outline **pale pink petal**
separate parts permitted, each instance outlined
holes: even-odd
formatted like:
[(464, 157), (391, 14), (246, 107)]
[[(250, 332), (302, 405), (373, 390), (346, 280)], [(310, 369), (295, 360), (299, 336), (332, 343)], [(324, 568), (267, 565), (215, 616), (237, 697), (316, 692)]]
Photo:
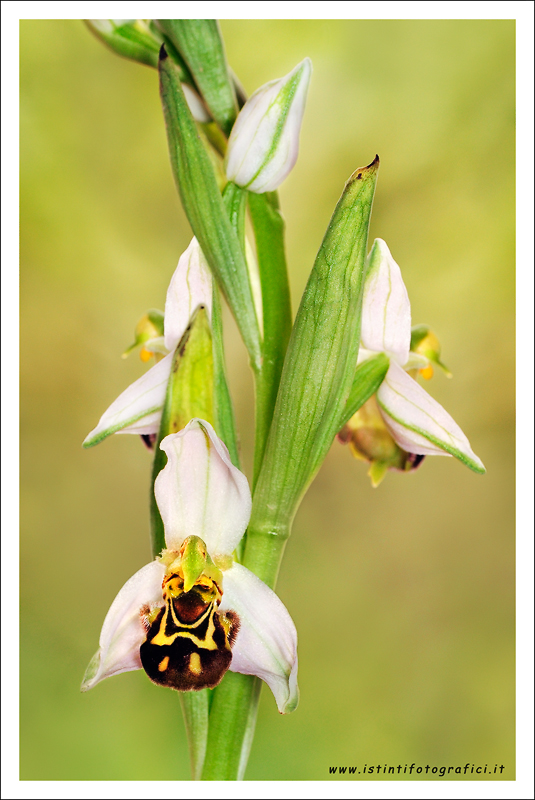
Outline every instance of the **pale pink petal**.
[(183, 540), (190, 535), (196, 535), (203, 539), (211, 556), (232, 554), (248, 525), (251, 508), (251, 495), (246, 477), (231, 463), (226, 447), (217, 436), (211, 425), (203, 420), (194, 419), (179, 433), (167, 436), (161, 443), (161, 448), (167, 454), (168, 462), (155, 481), (155, 495), (164, 525), (167, 547), (172, 550), (178, 550)]
[(190, 323), (193, 314), (199, 306), (204, 306), (207, 310), (209, 320), (211, 320), (212, 298), (212, 284), (211, 273), (195, 236), (186, 250), (180, 257), (177, 267), (173, 275), (167, 292), (165, 308), (164, 325), (165, 346), (169, 352), (173, 352)]
[(423, 455), (453, 455), (475, 471), (480, 473), (486, 471), (482, 463), (472, 450), (466, 436), (448, 413), (422, 387), (394, 362), (391, 362), (388, 372), (377, 393), (377, 400), (384, 419), (394, 439), (406, 451)]
[(411, 334), (411, 315), (408, 294), (402, 278), (400, 268), (392, 257), (386, 243), (380, 239), (376, 239), (368, 259), (368, 270), (364, 287), (361, 328), (361, 339), (363, 347), (376, 352), (384, 352), (393, 357), (401, 366), (408, 360)]
[(223, 574), (223, 595), (221, 611), (234, 610), (240, 618), (240, 628), (232, 652), (231, 671), (258, 676), (268, 684), (274, 695), (280, 712), (287, 713), (294, 710), (297, 705), (299, 697), (297, 682), (297, 635), (295, 626), (285, 606), (274, 592), (255, 575), (243, 566), (236, 563)]
[(96, 428), (91, 431), (83, 442), (83, 446), (87, 448), (97, 444), (110, 435), (114, 433), (149, 434), (158, 432), (173, 356), (171, 352), (126, 389), (111, 405), (102, 416)]
[(140, 647), (146, 637), (146, 632), (141, 622), (140, 612), (143, 606), (153, 607), (162, 604), (162, 583), (166, 567), (158, 561), (153, 561), (134, 574), (122, 588), (111, 605), (103, 625), (100, 637), (100, 647), (90, 663), (85, 673), (81, 689), (86, 691), (92, 688), (100, 681), (115, 674), (142, 668), (139, 652)]

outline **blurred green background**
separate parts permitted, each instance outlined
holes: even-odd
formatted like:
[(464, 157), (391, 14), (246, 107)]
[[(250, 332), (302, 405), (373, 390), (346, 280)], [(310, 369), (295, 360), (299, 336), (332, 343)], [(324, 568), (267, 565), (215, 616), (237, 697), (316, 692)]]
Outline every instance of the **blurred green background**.
[[(335, 443), (298, 514), (277, 587), (299, 630), (301, 703), (296, 713), (281, 718), (269, 690), (264, 691), (246, 779), (330, 780), (329, 765), (506, 765), (501, 780), (514, 778), (513, 548), (514, 480), (514, 20), (368, 21), (223, 20), (228, 59), (249, 93), (310, 55), (314, 68), (297, 166), (280, 191), (287, 228), (287, 248), (295, 310), (333, 208), (349, 174), (380, 153), (381, 164), (370, 237), (384, 237), (401, 268), (411, 298), (414, 323), (429, 322), (439, 335), (453, 381), (438, 374), (427, 387), (461, 426), (489, 471), (481, 478), (452, 459), (430, 457), (414, 475), (391, 474), (373, 491), (363, 466)], [(102, 620), (119, 587), (150, 558), (148, 531), (149, 454), (135, 436), (116, 437), (85, 453), (80, 444), (110, 402), (145, 369), (136, 357), (120, 360), (138, 318), (149, 306), (163, 307), (168, 281), (191, 235), (172, 182), (155, 71), (112, 55), (77, 20), (21, 22), (21, 337), (22, 703), (21, 778), (28, 780), (165, 780), (190, 778), (187, 748), (177, 695), (152, 685), (142, 671), (114, 677), (84, 696), (78, 691), (84, 669), (97, 647)], [(251, 382), (245, 355), (231, 319), (227, 318), (227, 355), (246, 468), (252, 463)], [(176, 737), (162, 736), (162, 721), (176, 717)]]

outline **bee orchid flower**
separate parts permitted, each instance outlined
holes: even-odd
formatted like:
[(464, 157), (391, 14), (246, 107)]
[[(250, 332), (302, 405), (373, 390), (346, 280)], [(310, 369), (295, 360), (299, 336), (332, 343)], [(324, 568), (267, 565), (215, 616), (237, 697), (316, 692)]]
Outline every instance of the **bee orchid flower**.
[(164, 320), (164, 336), (144, 342), (144, 352), (155, 352), (167, 354), (140, 378), (132, 384), (113, 402), (100, 419), (98, 424), (88, 435), (82, 445), (87, 448), (99, 443), (113, 433), (126, 433), (152, 436), (158, 432), (174, 352), (196, 311), (201, 305), (205, 308), (210, 320), (212, 304), (212, 278), (198, 242), (194, 237), (189, 246), (181, 256), (167, 291)]
[(482, 462), (472, 450), (466, 436), (448, 413), (410, 376), (409, 371), (429, 366), (428, 358), (410, 351), (411, 335), (411, 314), (409, 298), (398, 266), (384, 241), (376, 239), (369, 257), (367, 275), (364, 288), (359, 363), (377, 353), (385, 353), (390, 359), (389, 369), (377, 392), (344, 427), (338, 437), (343, 441), (349, 441), (356, 455), (372, 462), (370, 473), (374, 485), (378, 484), (388, 468), (406, 470), (414, 468), (428, 455), (454, 456), (474, 471), (480, 473), (486, 472)]
[(291, 712), (298, 703), (297, 672), (297, 634), (290, 615), (275, 593), (254, 574), (233, 559), (232, 555), (248, 524), (251, 510), (251, 495), (246, 477), (231, 462), (227, 450), (209, 423), (195, 418), (180, 432), (168, 436), (160, 443), (169, 460), (155, 481), (155, 495), (164, 524), (166, 547), (159, 558), (140, 569), (122, 588), (112, 604), (102, 627), (99, 649), (88, 666), (81, 691), (90, 689), (103, 679), (123, 672), (143, 668), (153, 682), (182, 691), (216, 687), (227, 670), (259, 676), (270, 686), (281, 714)]

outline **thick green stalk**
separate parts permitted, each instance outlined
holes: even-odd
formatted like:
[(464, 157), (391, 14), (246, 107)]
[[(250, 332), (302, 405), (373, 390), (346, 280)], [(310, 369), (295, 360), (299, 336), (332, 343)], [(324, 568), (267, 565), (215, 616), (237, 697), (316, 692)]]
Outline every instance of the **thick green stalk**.
[(284, 242), (284, 221), (279, 211), (276, 193), (266, 194), (256, 194), (248, 191), (248, 201), (255, 238), (262, 294), (263, 340), (262, 345), (263, 361), (257, 389), (258, 399), (257, 406), (253, 489), (259, 474), (274, 410), (284, 360), (292, 327), (290, 296)]
[(227, 672), (222, 683), (215, 689), (211, 709), (206, 755), (201, 780), (241, 780), (244, 774), (254, 731), (261, 686), (261, 681), (253, 676), (243, 675), (239, 673)]
[(209, 723), (210, 689), (204, 689), (196, 692), (180, 692), (179, 696), (187, 733), (190, 756), (191, 772), (194, 780), (200, 780), (206, 752)]

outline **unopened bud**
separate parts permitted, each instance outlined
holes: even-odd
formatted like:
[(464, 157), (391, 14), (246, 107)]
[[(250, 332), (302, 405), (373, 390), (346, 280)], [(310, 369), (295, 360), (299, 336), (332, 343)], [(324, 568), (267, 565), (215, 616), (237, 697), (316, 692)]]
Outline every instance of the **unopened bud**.
[(244, 105), (233, 127), (229, 140), (226, 162), (226, 177), (241, 187), (257, 193), (262, 193), (275, 190), (287, 176), (297, 161), (300, 131), (312, 68), (310, 60), (306, 58), (291, 72), (283, 78), (269, 82), (257, 90)]

